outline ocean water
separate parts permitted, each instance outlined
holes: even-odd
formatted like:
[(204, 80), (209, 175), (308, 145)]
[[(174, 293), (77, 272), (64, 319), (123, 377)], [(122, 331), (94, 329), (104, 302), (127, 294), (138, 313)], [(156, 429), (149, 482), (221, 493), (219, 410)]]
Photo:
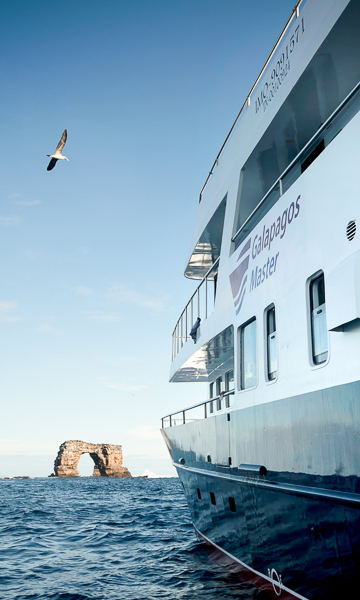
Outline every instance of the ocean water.
[(93, 478), (28, 480), (0, 480), (0, 600), (159, 600), (213, 600), (238, 598), (248, 600), (260, 597), (252, 586), (241, 582), (238, 576), (211, 562), (202, 543), (198, 542), (193, 529), (181, 485), (178, 479), (103, 479)]

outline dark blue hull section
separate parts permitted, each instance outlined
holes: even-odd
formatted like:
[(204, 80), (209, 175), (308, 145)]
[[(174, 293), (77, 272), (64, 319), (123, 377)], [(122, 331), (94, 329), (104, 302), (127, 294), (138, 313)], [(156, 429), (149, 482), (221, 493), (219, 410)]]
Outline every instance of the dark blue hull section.
[[(360, 480), (355, 470), (359, 460), (359, 420), (360, 387), (358, 383), (231, 413), (222, 415), (217, 426), (215, 418), (166, 429), (164, 436), (181, 480), (196, 530), (219, 551), (241, 567), (247, 566), (257, 584), (261, 578), (264, 586), (274, 597), (290, 595), (310, 599), (329, 599), (360, 582)], [(289, 457), (296, 456), (298, 464), (308, 468), (297, 472), (278, 469), (289, 462)], [(232, 456), (232, 467), (217, 460), (223, 451), (221, 444), (227, 444), (226, 455)], [(255, 422), (256, 426), (251, 426), (254, 440), (259, 440), (260, 448), (247, 443), (250, 424)], [(256, 466), (262, 464), (268, 468), (266, 475), (260, 475)], [(203, 451), (206, 446), (212, 447), (212, 456)], [(249, 469), (239, 463), (254, 464), (253, 470)], [(291, 424), (286, 422), (284, 415), (291, 417)], [(292, 448), (285, 442), (292, 437)], [(265, 428), (261, 415), (268, 421)], [(312, 457), (311, 466), (308, 460), (309, 451)], [(287, 405), (291, 402), (292, 411)]]
[[(320, 598), (327, 592), (333, 593), (336, 587), (343, 587), (346, 581), (354, 583), (354, 578), (360, 583), (360, 499), (355, 499), (353, 494), (333, 496), (328, 496), (325, 489), (321, 497), (316, 497), (320, 490), (295, 485), (277, 490), (275, 484), (270, 490), (256, 485), (254, 479), (247, 482), (244, 477), (237, 481), (215, 477), (212, 470), (207, 475), (184, 468), (178, 469), (196, 529), (212, 542), (259, 573), (269, 577), (269, 570), (275, 569), (281, 577), (285, 587), (307, 598)], [(211, 503), (211, 493), (216, 503)]]

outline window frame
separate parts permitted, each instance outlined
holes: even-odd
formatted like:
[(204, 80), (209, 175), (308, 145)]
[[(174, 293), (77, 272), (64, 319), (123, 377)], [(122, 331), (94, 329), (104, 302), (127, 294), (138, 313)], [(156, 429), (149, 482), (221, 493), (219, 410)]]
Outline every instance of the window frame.
[[(277, 382), (279, 374), (279, 361), (277, 327), (277, 312), (274, 301), (264, 309), (264, 370), (265, 380), (267, 384), (273, 384)], [(268, 314), (273, 308), (275, 312), (275, 322), (276, 344), (276, 352), (277, 366), (276, 377), (270, 380), (269, 373), (269, 361), (268, 340), (268, 336), (271, 334), (268, 334)]]
[[(259, 378), (258, 373), (258, 339), (257, 341), (258, 333), (257, 320), (256, 316), (254, 316), (248, 320), (238, 327), (238, 348), (239, 356), (238, 361), (239, 369), (238, 390), (241, 392), (246, 392), (255, 389), (258, 385)], [(244, 328), (255, 322), (255, 357), (256, 377), (256, 381), (254, 386), (248, 387), (243, 387), (243, 365), (242, 350), (243, 344), (242, 340)]]
[(210, 399), (209, 406), (209, 411), (210, 413), (214, 413), (214, 400), (213, 402), (214, 395), (214, 391), (215, 381), (212, 381), (209, 386), (209, 397), (210, 395), (209, 401)]
[[(225, 401), (225, 408), (229, 408), (234, 405), (235, 384), (235, 375), (234, 368), (232, 368), (225, 372), (224, 379), (224, 391), (226, 392), (230, 391), (234, 391), (234, 394), (226, 396)], [(233, 388), (230, 390), (229, 385), (229, 374), (232, 373), (233, 381)]]
[(306, 284), (306, 304), (307, 310), (308, 352), (310, 365), (312, 370), (322, 368), (328, 364), (330, 357), (330, 345), (329, 332), (326, 328), (327, 334), (327, 355), (326, 359), (320, 362), (315, 362), (314, 347), (313, 345), (314, 341), (313, 327), (312, 320), (312, 301), (311, 297), (312, 291), (312, 286), (314, 281), (322, 276), (324, 277), (325, 304), (326, 308), (326, 295), (325, 274), (323, 269), (319, 269), (307, 279)]
[(218, 376), (215, 381), (215, 390), (217, 399), (216, 402), (216, 410), (218, 411), (222, 410), (222, 401), (221, 392), (223, 391), (224, 383), (223, 378), (222, 376)]

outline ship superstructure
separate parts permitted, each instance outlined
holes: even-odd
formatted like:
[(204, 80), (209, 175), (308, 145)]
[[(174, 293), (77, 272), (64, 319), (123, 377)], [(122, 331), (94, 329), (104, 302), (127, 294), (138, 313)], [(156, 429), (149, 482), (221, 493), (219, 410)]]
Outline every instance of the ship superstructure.
[(360, 579), (360, 238), (359, 229), (360, 47), (360, 3), (356, 0), (299, 1), (244, 104), (229, 135), (215, 161), (201, 194), (191, 249), (184, 276), (200, 281), (175, 325), (172, 344), (171, 381), (199, 381), (208, 383), (208, 397), (198, 404), (163, 418), (162, 432), (184, 488), (197, 533), (227, 561), (276, 597), (325, 598)]

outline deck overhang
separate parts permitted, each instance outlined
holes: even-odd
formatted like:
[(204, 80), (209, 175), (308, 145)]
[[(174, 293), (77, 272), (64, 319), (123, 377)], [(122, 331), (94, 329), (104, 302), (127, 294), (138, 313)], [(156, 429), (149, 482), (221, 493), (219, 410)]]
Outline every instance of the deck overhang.
[[(234, 358), (234, 339), (233, 326), (231, 325), (203, 345), (193, 354), (175, 371), (170, 380), (172, 382), (206, 382), (214, 379), (218, 376), (233, 368)], [(188, 340), (187, 344), (193, 344), (192, 340)]]
[(220, 255), (227, 197), (225, 196), (207, 224), (195, 246), (188, 260), (184, 273), (187, 278), (194, 279), (202, 279)]

